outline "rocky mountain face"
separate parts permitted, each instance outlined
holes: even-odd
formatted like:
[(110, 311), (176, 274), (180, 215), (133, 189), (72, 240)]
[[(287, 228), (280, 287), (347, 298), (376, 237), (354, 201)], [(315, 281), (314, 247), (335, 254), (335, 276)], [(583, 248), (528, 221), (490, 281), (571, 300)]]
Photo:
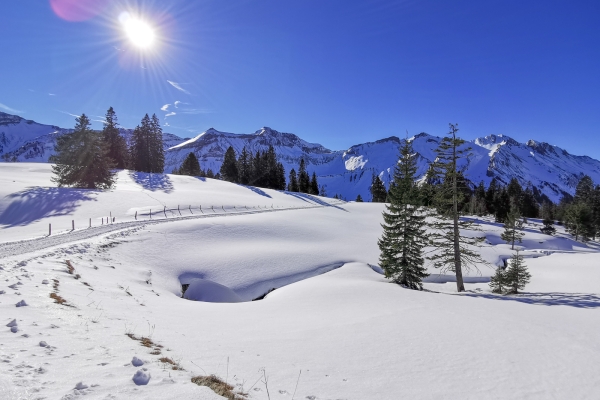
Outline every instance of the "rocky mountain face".
[[(165, 159), (165, 172), (170, 172), (175, 168), (179, 167), (189, 152), (194, 152), (200, 161), (202, 169), (219, 170), (226, 149), (231, 146), (239, 153), (244, 146), (250, 152), (265, 151), (272, 144), (287, 173), (293, 168), (297, 169), (301, 158), (305, 159), (309, 173), (316, 172), (320, 185), (324, 185), (328, 196), (339, 194), (351, 201), (359, 194), (366, 199), (370, 199), (369, 188), (373, 174), (378, 175), (388, 186), (398, 155), (402, 139), (394, 136), (376, 141), (355, 145), (346, 150), (332, 151), (319, 144), (306, 142), (294, 134), (279, 132), (266, 126), (251, 134), (236, 134), (218, 131), (212, 128), (194, 138), (184, 139), (168, 133), (164, 133)], [(513, 176), (524, 186), (530, 183), (554, 201), (558, 201), (565, 193), (573, 194), (578, 181), (584, 175), (590, 175), (595, 182), (600, 183), (600, 161), (584, 156), (571, 155), (565, 150), (547, 143), (530, 140), (525, 144), (503, 135), (489, 135), (466, 143), (464, 147), (470, 147), (470, 157), (461, 163), (465, 176), (475, 184), (483, 181), (487, 186), (494, 177), (502, 183), (507, 184)], [(0, 113), (0, 160), (5, 161), (46, 162), (53, 151), (55, 137), (71, 130), (40, 124), (12, 115)], [(441, 138), (422, 133), (411, 138), (418, 160), (418, 173), (421, 177), (435, 158), (435, 151)], [(122, 129), (121, 133), (128, 141), (132, 129)]]

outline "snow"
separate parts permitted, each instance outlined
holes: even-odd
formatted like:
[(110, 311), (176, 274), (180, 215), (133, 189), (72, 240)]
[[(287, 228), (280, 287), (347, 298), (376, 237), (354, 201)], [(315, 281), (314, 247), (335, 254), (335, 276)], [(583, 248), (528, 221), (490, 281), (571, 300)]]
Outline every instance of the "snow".
[[(502, 297), (489, 292), (489, 276), (514, 253), (499, 237), (503, 227), (488, 218), (475, 218), (482, 230), (465, 233), (486, 238), (479, 251), (488, 264), (466, 271), (466, 293), (457, 294), (453, 276), (431, 270), (423, 292), (411, 291), (386, 281), (377, 264), (382, 204), (351, 203), (178, 176), (157, 176), (153, 186), (121, 170), (115, 190), (87, 192), (67, 189), (54, 197), (47, 166), (32, 164), (0, 164), (0, 289), (6, 292), (0, 299), (0, 322), (7, 326), (0, 331), (0, 393), (2, 398), (123, 399), (174, 398), (221, 399), (208, 388), (191, 383), (192, 376), (216, 374), (256, 400), (267, 400), (267, 387), (258, 379), (267, 374), (270, 399), (290, 399), (298, 384), (294, 399), (487, 399), (510, 398), (535, 399), (596, 399), (600, 390), (600, 345), (596, 339), (600, 327), (599, 244), (577, 242), (559, 226), (555, 237), (541, 234), (539, 220), (529, 219), (523, 242), (518, 245), (533, 278), (523, 294)], [(195, 283), (238, 296), (241, 302), (191, 301), (181, 297), (182, 285)], [(183, 208), (193, 199), (193, 205), (224, 205), (227, 211), (204, 213)], [(167, 218), (156, 215), (151, 222), (146, 209), (168, 205)], [(36, 192), (36, 201), (21, 208), (22, 192)], [(98, 226), (99, 219), (112, 213), (117, 223)], [(69, 305), (56, 304), (49, 294), (59, 294)], [(57, 231), (45, 238), (49, 222)], [(176, 369), (162, 359), (167, 358), (184, 368)], [(64, 260), (69, 260), (75, 271), (70, 275)], [(72, 219), (76, 220), (76, 231), (69, 232)], [(199, 290), (201, 296), (220, 292)], [(14, 307), (23, 299), (29, 307)], [(84, 224), (93, 217), (93, 228)], [(262, 300), (250, 301), (268, 293)]]
[(196, 278), (190, 281), (189, 286), (185, 292), (183, 297), (188, 300), (209, 302), (218, 303), (234, 303), (243, 302), (242, 298), (229, 288), (225, 286), (209, 280)]

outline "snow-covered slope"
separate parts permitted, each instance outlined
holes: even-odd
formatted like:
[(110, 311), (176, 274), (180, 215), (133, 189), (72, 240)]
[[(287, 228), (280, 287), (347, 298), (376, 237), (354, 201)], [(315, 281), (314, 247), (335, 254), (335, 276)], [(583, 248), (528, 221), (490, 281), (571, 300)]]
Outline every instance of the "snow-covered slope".
[[(495, 267), (513, 252), (500, 240), (501, 226), (486, 218), (479, 220), (486, 242), (477, 250), (489, 263), (465, 273), (467, 292), (457, 295), (453, 277), (432, 269), (422, 293), (391, 284), (376, 271), (382, 204), (334, 202), (328, 199), (242, 186), (216, 180), (167, 175), (137, 176), (121, 171), (113, 192), (52, 188), (49, 165), (0, 163), (0, 243), (28, 237), (33, 239), (0, 246), (0, 399), (223, 399), (208, 389), (191, 383), (192, 376), (215, 374), (249, 395), (248, 400), (419, 399), (596, 399), (600, 390), (600, 345), (598, 341), (600, 297), (597, 284), (600, 278), (598, 244), (577, 243), (559, 227), (555, 237), (540, 234), (540, 220), (529, 220), (521, 247), (533, 279), (521, 295), (500, 296), (489, 293), (488, 281)], [(228, 292), (228, 303), (191, 301), (181, 297), (183, 285), (199, 281)], [(181, 208), (181, 217), (174, 206), (191, 201), (226, 205), (224, 212)], [(101, 225), (98, 216), (112, 213), (118, 217), (113, 225)], [(51, 223), (60, 231), (45, 239), (38, 233)], [(147, 214), (151, 206), (161, 210), (151, 222)], [(273, 288), (278, 288), (259, 301), (247, 301)], [(77, 229), (65, 233), (73, 219)], [(93, 218), (93, 228), (87, 228), (88, 216)]]
[[(330, 150), (319, 144), (306, 142), (294, 134), (281, 132), (265, 127), (251, 134), (234, 134), (211, 129), (191, 139), (183, 139), (168, 133), (164, 133), (165, 160), (165, 171), (169, 172), (179, 167), (189, 152), (195, 152), (203, 169), (219, 170), (226, 150), (230, 145), (239, 153), (244, 146), (253, 153), (266, 150), (272, 145), (288, 173), (293, 168), (297, 169), (301, 158), (305, 159), (309, 173), (315, 172), (329, 196), (338, 194), (351, 201), (359, 194), (366, 199), (370, 199), (369, 188), (373, 174), (379, 175), (385, 183), (389, 184), (402, 140), (394, 136), (373, 142), (355, 145), (344, 151)], [(564, 193), (573, 194), (577, 183), (583, 175), (590, 175), (595, 182), (600, 182), (600, 161), (584, 156), (571, 155), (565, 150), (547, 143), (530, 140), (526, 143), (520, 143), (506, 135), (490, 135), (470, 141), (464, 146), (471, 148), (471, 158), (463, 163), (466, 177), (476, 184), (482, 181), (487, 185), (494, 177), (506, 185), (515, 176), (524, 187), (530, 182), (553, 201), (558, 201)], [(53, 152), (54, 140), (57, 135), (68, 130), (24, 120), (19, 117), (0, 113), (0, 158), (9, 161), (47, 162), (48, 158)], [(435, 159), (435, 151), (440, 141), (439, 137), (421, 133), (410, 139), (418, 156), (418, 175), (424, 174), (429, 163)], [(122, 129), (121, 133), (129, 140), (131, 129)]]

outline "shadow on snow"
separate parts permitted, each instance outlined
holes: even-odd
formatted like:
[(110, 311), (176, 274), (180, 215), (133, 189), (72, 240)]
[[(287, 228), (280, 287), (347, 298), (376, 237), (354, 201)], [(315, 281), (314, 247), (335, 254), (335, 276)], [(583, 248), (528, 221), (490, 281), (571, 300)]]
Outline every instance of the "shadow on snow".
[(128, 173), (135, 183), (136, 183), (144, 188), (144, 189), (152, 191), (162, 191), (166, 193), (171, 193), (174, 189), (173, 184), (169, 176), (165, 174), (157, 174), (141, 172), (136, 172), (132, 171)]
[(89, 189), (59, 188), (34, 187), (22, 191), (11, 194), (4, 198), (12, 201), (0, 215), (0, 224), (9, 226), (26, 225), (46, 217), (55, 216), (67, 215), (73, 212), (79, 205), (82, 201), (96, 201), (94, 195), (100, 191)]
[(600, 308), (600, 297), (594, 294), (568, 293), (551, 292), (549, 293), (524, 293), (516, 295), (509, 295), (503, 296), (499, 295), (467, 293), (462, 295), (472, 297), (477, 297), (502, 301), (514, 301), (529, 304), (533, 304), (549, 306), (568, 306), (578, 308), (585, 308), (589, 309), (594, 308)]

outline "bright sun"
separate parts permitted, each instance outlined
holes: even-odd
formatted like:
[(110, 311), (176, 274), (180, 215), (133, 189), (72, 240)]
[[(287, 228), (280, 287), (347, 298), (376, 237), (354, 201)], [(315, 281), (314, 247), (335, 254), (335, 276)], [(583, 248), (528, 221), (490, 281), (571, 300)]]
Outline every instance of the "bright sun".
[(155, 39), (155, 35), (153, 30), (150, 25), (142, 20), (136, 18), (129, 15), (127, 15), (120, 18), (126, 33), (130, 41), (136, 46), (140, 48), (147, 48), (151, 47)]

